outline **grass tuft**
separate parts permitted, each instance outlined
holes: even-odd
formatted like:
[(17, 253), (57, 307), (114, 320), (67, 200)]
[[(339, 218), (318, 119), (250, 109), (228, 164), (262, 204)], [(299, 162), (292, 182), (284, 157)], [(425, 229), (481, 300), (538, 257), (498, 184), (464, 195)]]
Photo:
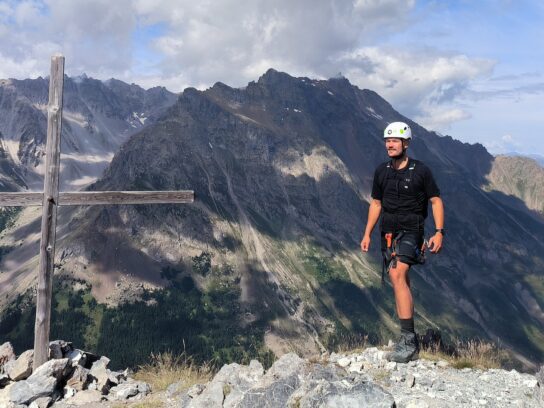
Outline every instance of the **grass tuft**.
[(163, 391), (170, 385), (181, 381), (182, 382), (177, 392), (182, 393), (195, 384), (206, 383), (211, 379), (213, 373), (210, 364), (196, 365), (192, 359), (184, 353), (180, 355), (175, 355), (170, 352), (156, 354), (151, 353), (150, 360), (147, 364), (139, 366), (137, 371), (134, 376), (135, 379), (146, 382), (151, 385), (152, 391)]
[(501, 368), (508, 359), (507, 354), (504, 350), (500, 349), (496, 344), (477, 339), (465, 341), (457, 340), (455, 346), (456, 352), (452, 355), (447, 354), (432, 348), (423, 349), (420, 353), (420, 357), (430, 360), (444, 360), (450, 363), (451, 366), (458, 369), (467, 368), (477, 368), (484, 369)]

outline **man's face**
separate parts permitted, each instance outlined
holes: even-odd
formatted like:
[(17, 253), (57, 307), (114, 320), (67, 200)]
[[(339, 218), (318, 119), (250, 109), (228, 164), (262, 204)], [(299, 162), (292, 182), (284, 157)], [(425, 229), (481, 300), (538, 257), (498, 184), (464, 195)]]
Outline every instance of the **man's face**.
[(386, 139), (385, 140), (385, 144), (387, 152), (389, 157), (396, 157), (400, 156), (403, 152), (403, 147), (407, 147), (408, 143), (406, 140), (398, 138), (388, 138)]

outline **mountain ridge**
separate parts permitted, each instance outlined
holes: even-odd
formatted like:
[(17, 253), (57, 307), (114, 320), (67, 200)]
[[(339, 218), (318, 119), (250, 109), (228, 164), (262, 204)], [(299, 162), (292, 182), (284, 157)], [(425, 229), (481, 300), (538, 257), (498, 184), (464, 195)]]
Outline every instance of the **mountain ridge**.
[[(416, 135), (408, 153), (431, 167), (444, 196), (448, 232), (443, 253), (429, 258), (426, 267), (413, 269), (418, 327), (440, 327), (451, 337), (481, 336), (507, 344), (526, 365), (542, 360), (542, 311), (544, 307), (542, 279), (542, 243), (536, 238), (544, 232), (544, 221), (525, 207), (522, 201), (498, 191), (491, 193), (483, 189), (494, 159), (482, 145), (470, 145), (430, 132), (396, 112), (389, 103), (374, 92), (353, 87), (346, 79), (312, 80), (270, 70), (244, 88), (231, 88), (219, 82), (203, 92), (188, 87), (158, 121), (135, 134), (122, 145), (103, 175), (88, 190), (194, 189), (197, 200), (193, 206), (130, 206), (72, 209), (61, 216), (57, 259), (60, 276), (72, 276), (90, 281), (94, 295), (103, 303), (121, 297), (125, 278), (170, 290), (189, 278), (203, 294), (218, 284), (235, 293), (240, 313), (232, 322), (234, 331), (252, 327), (262, 334), (266, 346), (278, 355), (291, 349), (306, 354), (336, 346), (350, 336), (367, 336), (374, 343), (388, 339), (396, 329), (392, 295), (380, 290), (378, 239), (375, 232), (369, 256), (360, 254), (359, 243), (367, 212), (374, 167), (385, 160), (382, 133), (387, 121), (407, 120)], [(2, 289), (14, 286), (4, 274)], [(434, 230), (429, 218), (425, 229)]]

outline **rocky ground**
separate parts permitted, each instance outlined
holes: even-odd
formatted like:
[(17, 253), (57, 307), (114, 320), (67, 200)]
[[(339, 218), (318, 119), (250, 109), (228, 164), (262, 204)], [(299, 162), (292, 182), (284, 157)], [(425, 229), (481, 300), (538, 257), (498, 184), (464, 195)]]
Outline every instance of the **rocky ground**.
[(186, 390), (182, 381), (170, 385), (165, 392), (151, 393), (147, 384), (130, 379), (128, 372), (113, 372), (107, 369), (107, 358), (87, 355), (65, 343), (52, 343), (53, 358), (30, 375), (29, 353), (24, 353), (16, 359), (9, 354), (9, 344), (0, 346), (0, 401), (0, 408), (60, 408), (83, 407), (89, 408), (156, 407), (194, 408), (233, 407), (243, 408), (266, 407), (387, 407), (410, 408), (461, 407), (544, 407), (544, 367), (535, 375), (497, 369), (484, 370), (471, 368), (455, 369), (445, 360), (433, 361), (422, 359), (404, 365), (386, 361), (384, 351), (374, 347), (350, 354), (335, 354), (311, 361), (290, 353), (280, 357), (268, 371), (255, 359), (247, 366), (234, 363), (225, 366), (206, 384), (197, 384)]
[(460, 407), (533, 407), (544, 406), (544, 397), (542, 391), (544, 376), (544, 368), (536, 376), (498, 369), (486, 370), (466, 368), (460, 370), (453, 368), (445, 361), (420, 360), (406, 364), (400, 364), (385, 361), (385, 352), (376, 348), (369, 348), (361, 352), (348, 355), (333, 354), (323, 361), (309, 362), (292, 353), (283, 356), (265, 373), (261, 365), (254, 360), (248, 367), (232, 364), (223, 367), (207, 385), (197, 385), (180, 395), (176, 395), (176, 384), (172, 385), (167, 392), (165, 405), (186, 408), (209, 407), (297, 407), (402, 407), (409, 408)]

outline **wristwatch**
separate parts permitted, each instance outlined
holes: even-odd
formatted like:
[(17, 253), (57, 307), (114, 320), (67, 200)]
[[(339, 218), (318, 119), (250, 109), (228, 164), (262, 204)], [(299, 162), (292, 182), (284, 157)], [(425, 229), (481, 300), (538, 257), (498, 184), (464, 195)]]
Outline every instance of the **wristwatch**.
[(441, 228), (440, 229), (436, 229), (436, 233), (441, 233), (444, 237), (445, 235), (445, 229)]

